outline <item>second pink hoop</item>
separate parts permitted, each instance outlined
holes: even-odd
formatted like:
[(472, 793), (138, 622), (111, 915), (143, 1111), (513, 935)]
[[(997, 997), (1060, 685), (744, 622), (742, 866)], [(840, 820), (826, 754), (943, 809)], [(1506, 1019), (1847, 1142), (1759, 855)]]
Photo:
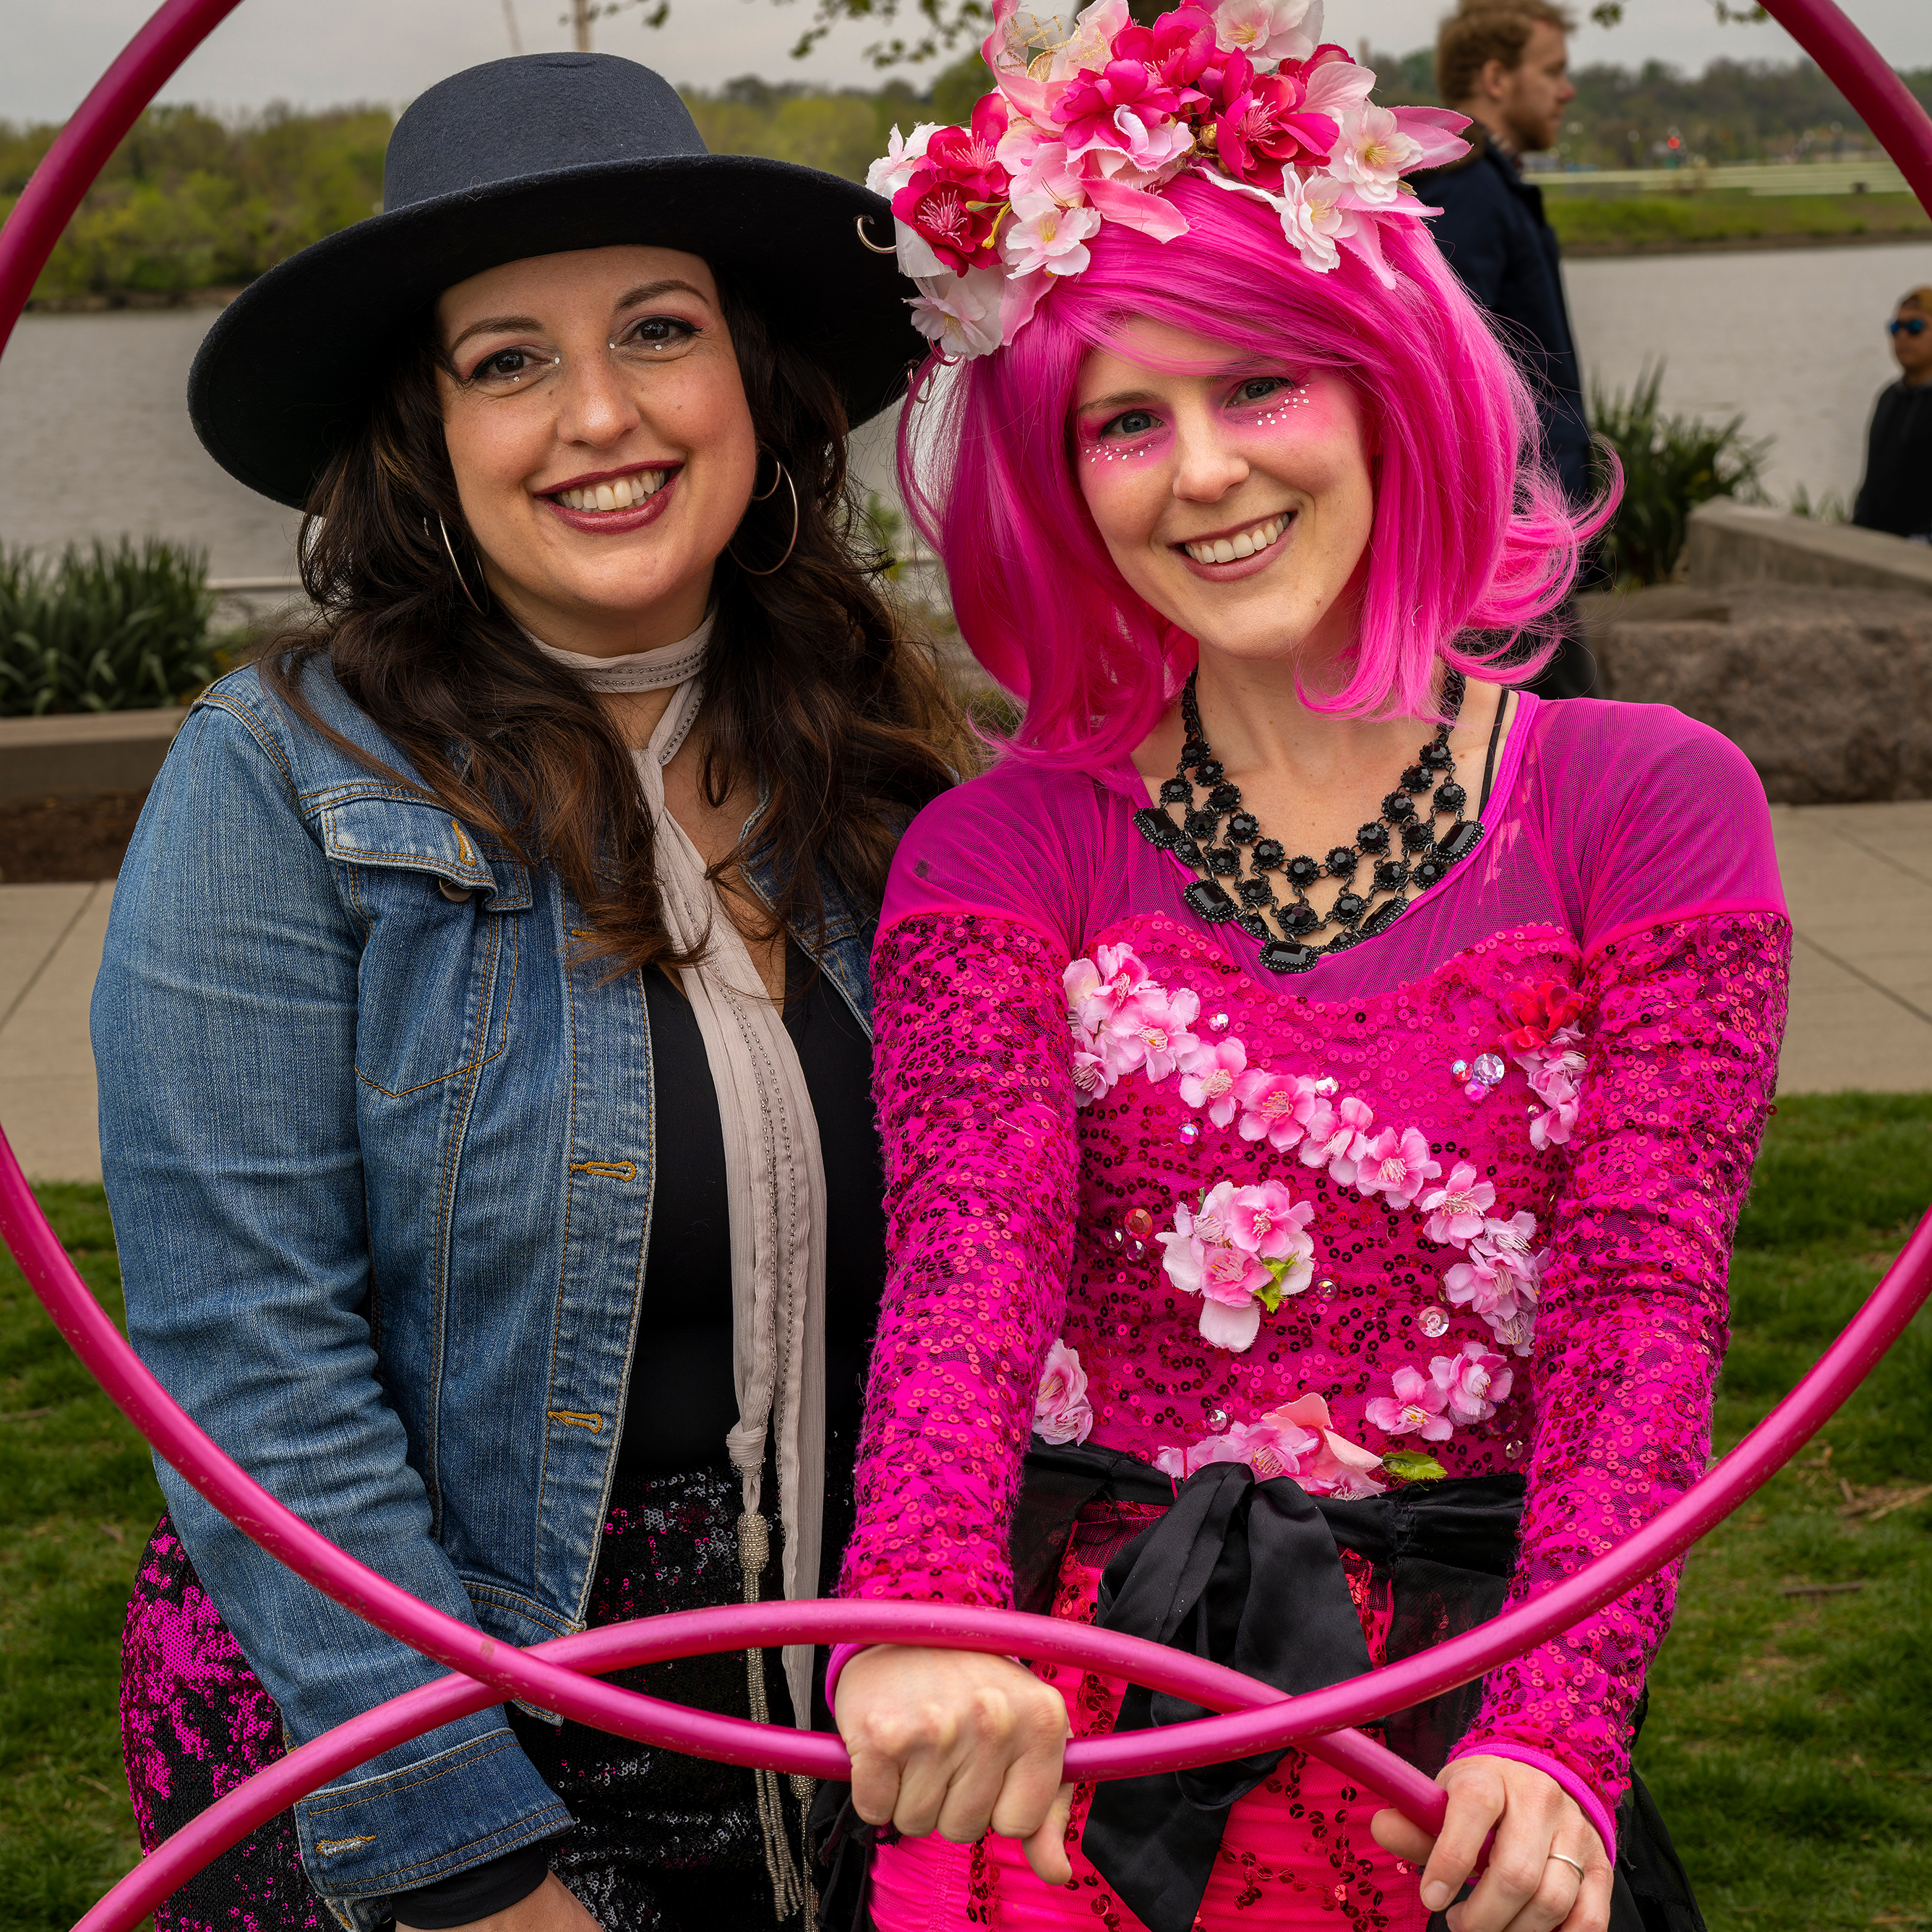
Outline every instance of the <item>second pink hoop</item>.
[[(1702, 1483), (1611, 1554), (1540, 1598), (1436, 1650), (1331, 1689), (1290, 1700), (1225, 1672), (1124, 1640), (998, 1612), (898, 1605), (784, 1604), (712, 1611), (598, 1630), (524, 1652), (508, 1649), (406, 1595), (303, 1525), (220, 1454), (148, 1376), (72, 1269), (0, 1136), (0, 1228), (61, 1330), (140, 1431), (212, 1502), (272, 1553), (343, 1604), (460, 1673), (396, 1700), (295, 1753), (206, 1812), (110, 1892), (82, 1922), (82, 1932), (125, 1932), (168, 1892), (257, 1821), (375, 1752), (508, 1695), (528, 1696), (594, 1725), (726, 1760), (838, 1776), (843, 1754), (835, 1741), (787, 1733), (661, 1704), (598, 1682), (594, 1674), (650, 1658), (796, 1640), (919, 1635), (926, 1642), (1027, 1652), (1124, 1672), (1238, 1714), (1073, 1747), (1068, 1769), (1080, 1778), (1119, 1777), (1215, 1762), (1297, 1742), (1384, 1792), (1432, 1829), (1441, 1818), (1441, 1794), (1406, 1765), (1342, 1730), (1471, 1679), (1583, 1616), (1679, 1553), (1775, 1472), (1855, 1388), (1932, 1291), (1932, 1216), (1922, 1223), (1869, 1301), (1797, 1390)], [(0, 232), (0, 346), (3, 344), (62, 230), (110, 153), (161, 86), (239, 0), (165, 0), (72, 118)], [(1766, 0), (1767, 10), (1790, 30), (1871, 127), (1932, 209), (1932, 120), (1832, 0)]]

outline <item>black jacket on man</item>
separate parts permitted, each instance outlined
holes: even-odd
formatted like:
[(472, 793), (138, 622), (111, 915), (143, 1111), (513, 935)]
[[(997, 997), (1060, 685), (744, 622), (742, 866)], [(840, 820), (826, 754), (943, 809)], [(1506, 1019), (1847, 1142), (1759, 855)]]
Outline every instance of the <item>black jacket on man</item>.
[(1515, 163), (1478, 123), (1468, 130), (1472, 152), (1457, 164), (1412, 178), (1424, 202), (1443, 212), (1427, 225), (1446, 257), (1480, 304), (1502, 322), (1536, 392), (1548, 457), (1568, 496), (1580, 507), (1592, 497), (1590, 447), (1580, 372), (1560, 274), (1558, 243), (1545, 217), (1540, 190), (1524, 178)]
[(1932, 382), (1910, 386), (1901, 379), (1880, 392), (1870, 424), (1864, 478), (1858, 495), (1851, 521), (1857, 525), (1906, 538), (1932, 535)]

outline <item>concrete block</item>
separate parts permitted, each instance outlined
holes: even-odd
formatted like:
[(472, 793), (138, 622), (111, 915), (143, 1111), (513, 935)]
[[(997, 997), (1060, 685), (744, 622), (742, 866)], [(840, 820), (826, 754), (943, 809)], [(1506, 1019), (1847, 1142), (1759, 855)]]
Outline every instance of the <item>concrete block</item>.
[(1770, 583), (1891, 591), (1932, 599), (1932, 545), (1913, 543), (1886, 533), (1794, 517), (1773, 509), (1740, 504), (1726, 497), (1699, 505), (1690, 514), (1685, 556), (1689, 584), (1698, 590)]
[(100, 1175), (95, 1078), (88, 1022), (92, 991), (100, 966), (114, 890), (111, 882), (69, 886), (18, 886), (0, 888), (0, 932), (17, 931), (21, 943), (0, 952), (8, 976), (0, 982), (0, 1122), (30, 1180), (98, 1180)]
[(1809, 804), (1932, 798), (1932, 600), (1894, 590), (1759, 584), (1735, 585), (1718, 594), (1704, 586), (1676, 586), (1582, 600), (1582, 616), (1606, 697), (1625, 701), (1667, 704), (1724, 733), (1752, 760), (1773, 802)]
[(145, 790), (152, 784), (173, 736), (188, 712), (183, 706), (157, 710), (59, 715), (37, 718), (0, 718), (0, 800), (70, 793)]

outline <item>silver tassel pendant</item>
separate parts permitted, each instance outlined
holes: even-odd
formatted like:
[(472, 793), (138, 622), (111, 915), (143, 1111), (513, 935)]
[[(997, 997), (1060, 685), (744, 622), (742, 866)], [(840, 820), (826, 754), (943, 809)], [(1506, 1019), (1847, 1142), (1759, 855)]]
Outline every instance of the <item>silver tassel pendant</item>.
[[(776, 1918), (781, 1924), (796, 1914), (806, 1913), (808, 1927), (816, 1916), (817, 1900), (808, 1880), (802, 1844), (795, 1861), (786, 1828), (778, 1773), (760, 1768), (754, 1772), (758, 1804), (767, 1870), (773, 1888)], [(736, 1520), (744, 1601), (748, 1604), (760, 1601), (760, 1580), (770, 1560), (769, 1525), (760, 1511), (746, 1510)], [(754, 1722), (770, 1722), (763, 1649), (748, 1648), (746, 1653), (749, 1712)], [(795, 1774), (790, 1781), (802, 1814), (815, 1788), (815, 1780)]]

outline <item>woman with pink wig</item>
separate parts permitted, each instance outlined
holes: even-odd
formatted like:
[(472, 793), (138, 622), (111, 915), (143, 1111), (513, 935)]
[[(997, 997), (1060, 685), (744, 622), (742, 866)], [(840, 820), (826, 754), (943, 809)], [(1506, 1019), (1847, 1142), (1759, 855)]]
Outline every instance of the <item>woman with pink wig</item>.
[[(844, 1593), (1029, 1608), (1166, 1641), (1299, 1693), (1413, 1654), (1571, 1574), (1682, 1493), (1706, 1467), (1730, 1238), (1774, 1083), (1790, 937), (1760, 784), (1730, 744), (1666, 707), (1539, 700), (1522, 690), (1604, 506), (1578, 520), (1542, 466), (1526, 386), (1439, 256), (1402, 174), (1457, 152), (1456, 116), (1379, 106), (1308, 0), (1226, 0), (1138, 26), (1108, 0), (1058, 42), (1022, 37), (1004, 4), (986, 47), (997, 85), (964, 129), (918, 128), (875, 169), (934, 351), (908, 410), (902, 473), (976, 656), (1024, 707), (995, 767), (926, 808), (898, 850), (874, 958), (891, 1275), (872, 1372)], [(851, 1833), (883, 1826), (865, 1906), (878, 1928), (1364, 1928), (1507, 1932), (1701, 1927), (1682, 1870), (1628, 1760), (1675, 1583), (1668, 1571), (1480, 1683), (1386, 1720), (1384, 1736), (1447, 1789), (1448, 1822), (1434, 1840), (1335, 1772), (1293, 1750), (1199, 1772), (1062, 1788), (1064, 1739), (1196, 1714), (1124, 1684), (1001, 1658), (886, 1646), (836, 1654), (835, 1711), (854, 1762)]]

